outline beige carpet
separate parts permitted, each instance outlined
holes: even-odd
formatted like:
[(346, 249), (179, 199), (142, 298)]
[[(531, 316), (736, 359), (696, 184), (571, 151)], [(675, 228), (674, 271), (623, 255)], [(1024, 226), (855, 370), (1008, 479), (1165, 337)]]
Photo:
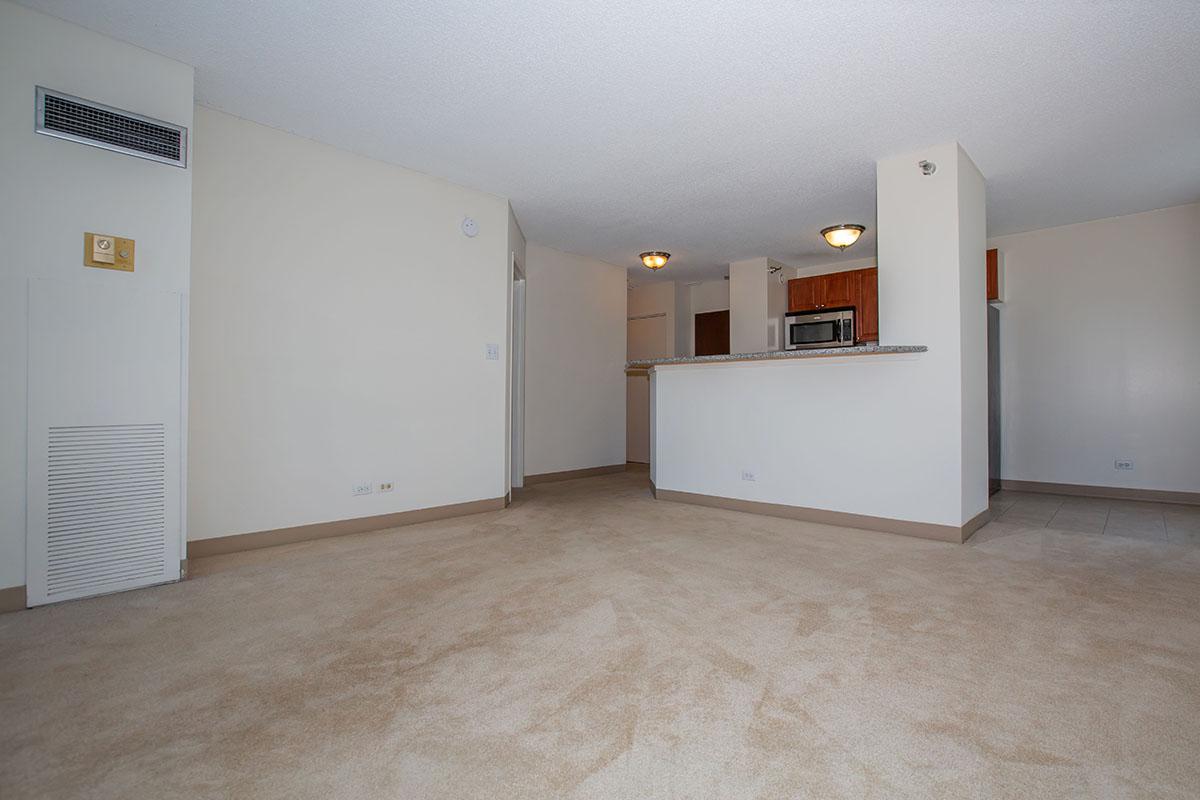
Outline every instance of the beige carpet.
[(1200, 792), (1200, 546), (995, 523), (959, 546), (652, 501), (640, 473), (537, 486), (505, 512), (196, 562), (186, 583), (0, 617), (0, 796), (5, 798), (905, 798), (1196, 798)]

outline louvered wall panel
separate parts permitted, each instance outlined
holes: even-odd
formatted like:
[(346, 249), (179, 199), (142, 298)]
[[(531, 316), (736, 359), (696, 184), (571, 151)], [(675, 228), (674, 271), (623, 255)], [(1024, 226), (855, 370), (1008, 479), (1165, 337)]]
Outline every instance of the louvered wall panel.
[(138, 289), (126, 283), (32, 279), (29, 284), (28, 399), (26, 554), (27, 601), (33, 606), (179, 580), (182, 548), (182, 298), (175, 293)]
[(134, 580), (154, 580), (165, 569), (165, 428), (160, 424), (52, 427), (48, 435), (47, 594), (51, 601), (65, 595), (100, 593)]

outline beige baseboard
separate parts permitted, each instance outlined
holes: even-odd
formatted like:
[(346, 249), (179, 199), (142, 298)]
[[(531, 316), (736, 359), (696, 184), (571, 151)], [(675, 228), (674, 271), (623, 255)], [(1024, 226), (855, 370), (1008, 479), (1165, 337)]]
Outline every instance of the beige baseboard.
[(0, 613), (4, 613), (23, 610), (27, 607), (27, 594), (25, 585), (19, 585), (0, 589)]
[(656, 499), (674, 502), (679, 502), (830, 525), (870, 530), (953, 543), (961, 543), (990, 519), (990, 513), (985, 510), (962, 526), (934, 524), (788, 505), (736, 499), (671, 490), (658, 489), (651, 483), (651, 489)]
[(1190, 492), (1056, 483), (1002, 479), (1001, 484), (1002, 489), (1039, 493), (1061, 494), (1101, 498), (1200, 505), (1200, 492)]
[(962, 535), (962, 542), (966, 542), (974, 533), (988, 523), (991, 519), (991, 513), (990, 509), (984, 509), (961, 527)]
[(626, 471), (626, 463), (596, 467), (524, 476), (523, 483), (525, 487), (545, 483), (562, 481), (617, 473)]
[(238, 552), (306, 541), (374, 531), (431, 521), (504, 509), (506, 502), (504, 497), (488, 499), (388, 514), (234, 535), (209, 539), (193, 540), (187, 543), (187, 559)]

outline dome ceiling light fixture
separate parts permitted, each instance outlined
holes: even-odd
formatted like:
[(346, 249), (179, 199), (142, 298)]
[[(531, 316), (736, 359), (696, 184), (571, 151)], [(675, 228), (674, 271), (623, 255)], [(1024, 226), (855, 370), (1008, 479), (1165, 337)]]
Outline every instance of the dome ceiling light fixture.
[(829, 245), (843, 251), (848, 247), (854, 244), (865, 230), (865, 226), (856, 224), (840, 224), (822, 229), (821, 234)]
[(665, 266), (670, 257), (670, 253), (661, 251), (648, 251), (640, 254), (640, 259), (645, 267), (652, 270), (658, 270)]

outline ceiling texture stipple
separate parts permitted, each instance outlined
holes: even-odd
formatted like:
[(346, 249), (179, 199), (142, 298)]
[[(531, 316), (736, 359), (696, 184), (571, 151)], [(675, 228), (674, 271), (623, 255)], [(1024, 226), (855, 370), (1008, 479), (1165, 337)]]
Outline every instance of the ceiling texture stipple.
[[(1192, 0), (873, 2), (678, 0), (607, 0), (601, 3), (354, 0), (25, 0), (25, 4), (196, 66), (196, 102), (261, 123), (509, 198), (529, 240), (644, 271), (637, 257), (644, 250), (668, 250), (674, 255), (656, 279), (720, 277), (729, 261), (765, 255), (798, 266), (871, 256), (875, 245), (875, 160), (949, 140), (959, 140), (988, 179), (988, 234), (998, 235), (1153, 209), (1200, 199), (1200, 4)], [(861, 241), (839, 257), (821, 240), (820, 229), (843, 221), (867, 225)]]

